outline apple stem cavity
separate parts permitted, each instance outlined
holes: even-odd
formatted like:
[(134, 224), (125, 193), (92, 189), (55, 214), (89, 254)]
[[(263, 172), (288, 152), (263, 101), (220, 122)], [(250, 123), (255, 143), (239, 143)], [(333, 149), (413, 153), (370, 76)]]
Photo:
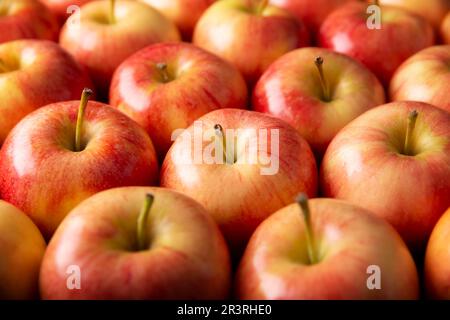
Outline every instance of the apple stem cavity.
[(167, 65), (166, 63), (157, 63), (156, 66), (158, 70), (159, 70), (162, 77), (164, 83), (165, 82), (166, 83), (170, 81), (169, 72), (168, 74)]
[(92, 94), (92, 90), (88, 88), (84, 88), (81, 97), (80, 104), (79, 104), (77, 120), (76, 124), (75, 141), (75, 150), (76, 152), (80, 152), (82, 147), (81, 144), (82, 128), (83, 126), (85, 110), (87, 106), (89, 98)]
[(418, 111), (414, 110), (409, 113), (407, 121), (406, 135), (404, 144), (404, 148), (403, 150), (405, 155), (412, 155), (412, 137), (416, 122), (418, 115)]
[(311, 223), (310, 210), (308, 202), (308, 198), (305, 193), (301, 193), (297, 198), (296, 201), (299, 205), (303, 214), (304, 223), (305, 223), (306, 236), (307, 248), (308, 256), (310, 264), (314, 264), (318, 262), (314, 248), (314, 242), (313, 231)]
[(223, 161), (228, 164), (233, 164), (235, 159), (234, 158), (233, 154), (230, 153), (234, 151), (229, 148), (228, 148), (226, 139), (225, 134), (223, 128), (220, 124), (216, 124), (215, 126), (214, 124), (215, 135), (216, 139), (220, 139), (219, 143), (222, 145), (223, 157)]
[(148, 193), (145, 197), (145, 201), (143, 206), (139, 214), (137, 222), (137, 247), (139, 251), (145, 250), (147, 248), (148, 244), (146, 229), (149, 213), (154, 201), (154, 197), (152, 194)]
[(116, 22), (115, 10), (116, 0), (110, 0), (110, 4), (109, 19), (110, 24), (115, 24)]
[(319, 74), (320, 81), (322, 89), (322, 95), (324, 100), (328, 102), (330, 101), (330, 91), (329, 86), (324, 74), (323, 69), (323, 63), (324, 61), (322, 57), (319, 56), (315, 58), (315, 64), (318, 70)]
[(4, 73), (8, 71), (7, 65), (5, 63), (1, 58), (0, 61), (0, 73)]
[(267, 0), (260, 0), (260, 1), (257, 6), (256, 9), (256, 14), (258, 15), (262, 15), (267, 6), (269, 1)]

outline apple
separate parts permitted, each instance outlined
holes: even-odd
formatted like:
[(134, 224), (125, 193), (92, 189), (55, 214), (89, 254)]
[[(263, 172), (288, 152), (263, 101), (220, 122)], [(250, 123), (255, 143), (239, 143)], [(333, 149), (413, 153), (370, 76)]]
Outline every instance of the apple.
[(329, 14), (346, 3), (354, 0), (270, 0), (270, 3), (274, 5), (288, 10), (294, 14), (298, 19), (304, 22), (313, 39), (316, 37), (322, 23)]
[(207, 8), (217, 0), (140, 0), (159, 10), (176, 24), (183, 37), (186, 41), (190, 41), (196, 24), (198, 20)]
[(302, 22), (298, 20), (286, 10), (268, 4), (268, 0), (255, 0), (251, 1), (241, 0), (223, 0), (215, 3), (208, 8), (197, 23), (194, 33), (193, 40), (195, 44), (220, 56), (235, 65), (242, 73), (251, 87), (259, 77), (272, 62), (285, 53), (302, 46), (306, 46), (309, 42), (309, 35)]
[(81, 101), (70, 101), (51, 104), (41, 108), (24, 118), (11, 132), (0, 151), (0, 197), (16, 206), (28, 214), (41, 231), (46, 239), (49, 239), (68, 212), (83, 200), (95, 193), (109, 188), (132, 185), (145, 185), (156, 183), (158, 176), (157, 159), (151, 140), (142, 128), (132, 120), (112, 107), (96, 102), (87, 102), (91, 91), (84, 89)]
[(60, 22), (64, 23), (71, 14), (76, 12), (71, 12), (76, 6), (80, 7), (85, 4), (94, 0), (40, 0), (53, 14), (53, 15), (57, 17)]
[(33, 299), (38, 297), (38, 279), (41, 262), (46, 248), (46, 244), (39, 230), (25, 214), (7, 202), (0, 200), (0, 299)]
[(394, 226), (414, 253), (421, 254), (428, 238), (438, 219), (450, 205), (450, 113), (428, 104), (419, 102), (393, 102), (368, 111), (343, 128), (331, 142), (323, 159), (321, 171), (321, 185), (324, 196), (343, 199), (368, 209), (376, 215), (385, 219)]
[(450, 10), (450, 0), (429, 0), (425, 1), (421, 0), (379, 0), (380, 5), (390, 5), (399, 7), (407, 10), (421, 16), (427, 20), (435, 29), (435, 30), (439, 30), (441, 23), (445, 16)]
[(358, 62), (342, 54), (319, 48), (301, 48), (286, 54), (274, 62), (258, 81), (253, 94), (253, 104), (254, 110), (270, 114), (287, 122), (297, 129), (300, 134), (309, 142), (318, 159), (322, 157), (329, 143), (339, 130), (356, 117), (371, 108), (383, 104), (385, 100), (383, 87), (378, 80), (368, 69)]
[(24, 116), (40, 107), (55, 102), (77, 99), (83, 88), (93, 85), (86, 71), (65, 51), (53, 42), (42, 40), (17, 40), (6, 43), (0, 44), (0, 92), (2, 96), (0, 103), (0, 147), (10, 131)]
[(146, 47), (123, 62), (115, 72), (112, 80), (110, 92), (110, 104), (129, 116), (141, 125), (150, 136), (158, 153), (162, 159), (172, 143), (172, 134), (176, 129), (185, 128), (202, 115), (219, 108), (245, 108), (247, 101), (247, 89), (244, 79), (235, 67), (218, 57), (193, 45), (185, 43), (163, 43)]
[(441, 25), (440, 33), (442, 41), (446, 44), (450, 44), (450, 11), (445, 17)]
[(450, 300), (450, 207), (439, 220), (433, 230), (428, 243), (425, 258), (424, 270), (425, 278), (425, 284), (428, 297), (436, 299)]
[[(320, 299), (349, 299), (353, 300), (366, 299), (417, 299), (419, 295), (419, 287), (416, 266), (405, 244), (394, 229), (382, 219), (378, 218), (366, 210), (343, 201), (332, 199), (314, 199), (307, 201), (305, 196), (301, 195), (298, 200), (298, 204), (291, 204), (274, 213), (258, 226), (250, 240), (238, 269), (236, 279), (236, 293), (238, 298), (254, 300), (273, 299), (307, 300)], [(368, 279), (379, 271), (380, 282), (377, 288), (377, 280)]]
[(264, 114), (246, 110), (234, 109), (219, 109), (203, 116), (181, 134), (177, 138), (167, 154), (161, 169), (161, 186), (177, 190), (190, 196), (205, 206), (218, 224), (230, 246), (234, 258), (238, 257), (252, 233), (259, 223), (276, 210), (288, 204), (298, 192), (305, 192), (312, 197), (316, 194), (317, 184), (317, 171), (314, 157), (308, 144), (295, 129), (283, 121)]
[[(128, 187), (108, 190), (97, 194), (83, 202), (72, 211), (60, 226), (50, 242), (44, 258), (40, 275), (40, 286), (41, 294), (44, 299), (223, 299), (228, 297), (230, 284), (230, 260), (226, 244), (217, 226), (202, 206), (190, 198), (176, 192), (162, 188), (140, 187)], [(68, 276), (66, 271), (73, 266), (77, 266), (80, 276), (79, 289), (68, 290), (66, 285)]]
[(369, 29), (367, 24), (372, 15), (366, 13), (368, 5), (360, 2), (351, 2), (338, 9), (329, 15), (322, 25), (319, 34), (319, 42), (320, 46), (348, 55), (360, 61), (376, 74), (386, 88), (394, 72), (399, 65), (410, 56), (424, 48), (431, 46), (434, 42), (434, 36), (432, 27), (426, 20), (401, 8), (386, 6), (381, 6), (381, 20), (380, 29)]
[(135, 1), (126, 1), (103, 0), (86, 3), (81, 9), (78, 23), (74, 23), (71, 19), (76, 19), (76, 16), (72, 16), (63, 27), (60, 36), (60, 45), (71, 53), (78, 62), (86, 66), (101, 97), (107, 97), (111, 78), (115, 69), (129, 56), (139, 50), (151, 44), (166, 41), (178, 41), (180, 37), (178, 31), (173, 23), (155, 9), (141, 2)]
[(425, 102), (436, 106), (450, 112), (450, 92), (449, 88), (450, 82), (450, 45), (442, 45), (427, 48), (417, 53), (404, 62), (396, 71), (390, 83), (390, 96), (392, 101), (412, 100)]
[(0, 43), (6, 42), (19, 39), (35, 39), (56, 40), (59, 32), (59, 26), (57, 20), (49, 10), (41, 2), (34, 0), (1, 0), (0, 5)]

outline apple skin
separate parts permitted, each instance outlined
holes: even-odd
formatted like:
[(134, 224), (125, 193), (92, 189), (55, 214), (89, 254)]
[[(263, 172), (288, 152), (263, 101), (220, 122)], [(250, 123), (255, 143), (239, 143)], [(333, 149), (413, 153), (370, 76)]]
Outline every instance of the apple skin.
[[(238, 162), (233, 164), (219, 163), (208, 164), (204, 162), (200, 163), (184, 161), (189, 154), (194, 155), (195, 151), (195, 143), (186, 145), (182, 135), (177, 138), (167, 154), (161, 169), (161, 186), (177, 190), (190, 196), (205, 206), (220, 227), (235, 259), (243, 250), (250, 236), (259, 223), (276, 210), (291, 202), (294, 197), (300, 192), (305, 192), (311, 197), (315, 196), (317, 189), (317, 170), (315, 160), (309, 145), (292, 127), (283, 121), (273, 117), (252, 111), (236, 109), (220, 109), (209, 113), (198, 119), (202, 124), (204, 132), (213, 128), (215, 124), (220, 124), (226, 132), (227, 129), (279, 129), (279, 171), (272, 175), (262, 175), (260, 171), (262, 164), (254, 164), (242, 160), (250, 154), (249, 150), (241, 151), (245, 147), (242, 143), (236, 147), (239, 152)], [(272, 150), (271, 134), (267, 136), (267, 150)], [(185, 131), (195, 138), (194, 124)], [(203, 149), (211, 142), (203, 141)]]
[[(108, 190), (95, 195), (76, 207), (63, 222), (50, 242), (44, 258), (40, 276), (40, 286), (42, 299), (221, 299), (228, 298), (230, 283), (230, 260), (226, 244), (217, 226), (202, 206), (190, 198), (176, 192), (162, 188), (140, 187), (127, 187)], [(153, 194), (155, 199), (148, 216), (147, 231), (151, 236), (151, 243), (146, 250), (136, 252), (136, 222), (147, 192)], [(68, 290), (66, 286), (67, 276), (66, 269), (71, 265), (80, 266), (81, 276), (81, 290)]]
[(34, 39), (57, 40), (59, 32), (59, 26), (57, 20), (49, 10), (41, 2), (34, 0), (1, 0), (0, 9), (0, 43), (3, 43), (19, 39)]
[(392, 101), (411, 100), (425, 102), (436, 106), (450, 112), (450, 93), (449, 89), (450, 79), (450, 45), (441, 45), (427, 48), (417, 53), (404, 62), (396, 71), (390, 83), (390, 96)]
[(0, 73), (1, 81), (0, 92), (2, 92), (2, 98), (0, 102), (0, 147), (11, 129), (26, 115), (38, 108), (55, 102), (78, 99), (84, 87), (91, 87), (92, 83), (86, 71), (65, 51), (53, 42), (42, 40), (17, 40), (0, 45), (0, 59), (9, 70)]
[(79, 101), (69, 101), (52, 104), (41, 108), (24, 118), (11, 132), (0, 151), (0, 197), (16, 206), (28, 214), (41, 231), (46, 239), (50, 238), (59, 224), (69, 211), (83, 200), (95, 193), (109, 188), (132, 185), (147, 185), (156, 183), (158, 176), (157, 158), (151, 141), (146, 132), (132, 120), (115, 109), (100, 103), (90, 101), (87, 107), (84, 120), (83, 141), (86, 149), (74, 153), (74, 141)]
[(381, 29), (368, 29), (366, 23), (368, 16), (366, 12), (367, 4), (357, 2), (353, 2), (345, 5), (335, 11), (328, 16), (322, 25), (319, 34), (319, 42), (320, 46), (348, 55), (362, 62), (376, 75), (386, 88), (396, 68), (409, 57), (420, 50), (433, 45), (434, 41), (433, 29), (427, 21), (420, 17), (399, 8), (384, 5), (381, 10), (382, 15)]
[[(236, 294), (239, 299), (275, 300), (288, 299), (296, 300), (335, 299), (417, 299), (419, 295), (419, 287), (416, 266), (405, 244), (393, 228), (383, 220), (376, 217), (368, 211), (343, 201), (332, 199), (310, 199), (311, 220), (317, 252), (320, 256), (320, 261), (312, 266), (309, 262), (306, 245), (306, 232), (299, 204), (291, 204), (274, 213), (258, 226), (250, 240), (238, 269), (236, 279)], [(369, 290), (367, 286), (368, 273), (367, 268), (372, 265), (380, 266), (381, 273), (381, 290)]]
[(46, 244), (39, 230), (25, 214), (7, 202), (0, 200), (0, 299), (34, 299), (38, 297), (38, 281), (41, 262), (46, 248)]
[(108, 22), (110, 4), (109, 0), (102, 0), (87, 3), (81, 9), (81, 18), (79, 24), (73, 24), (69, 19), (61, 30), (60, 39), (61, 46), (74, 56), (78, 62), (86, 66), (93, 81), (101, 97), (107, 97), (111, 78), (115, 69), (128, 57), (137, 51), (151, 44), (166, 41), (177, 41), (181, 38), (174, 24), (159, 12), (146, 4), (136, 1), (117, 1), (115, 7), (116, 18), (117, 22), (113, 25)]
[[(415, 254), (422, 254), (427, 240), (438, 219), (450, 205), (450, 123), (450, 113), (428, 104), (417, 102), (394, 102), (369, 110), (342, 129), (330, 144), (323, 159), (321, 171), (321, 185), (324, 196), (342, 199), (366, 208), (378, 216), (383, 218), (392, 224)], [(405, 139), (408, 114), (414, 110), (419, 112), (412, 138), (414, 156), (406, 156), (401, 153)]]
[(437, 299), (450, 300), (450, 207), (442, 216), (434, 228), (432, 233), (428, 242), (425, 258), (425, 263), (424, 268), (426, 292), (428, 297), (432, 299)]
[(442, 42), (445, 44), (450, 44), (450, 11), (445, 17), (443, 21), (442, 22), (440, 31)]
[(288, 10), (294, 14), (299, 20), (304, 22), (312, 37), (315, 38), (319, 30), (321, 25), (325, 19), (330, 13), (346, 3), (352, 1), (357, 1), (355, 0), (270, 0), (270, 3), (281, 8)]
[[(243, 77), (235, 67), (218, 57), (193, 45), (185, 43), (161, 43), (144, 48), (123, 62), (115, 72), (112, 80), (110, 92), (110, 104), (129, 116), (143, 127), (150, 136), (158, 153), (162, 159), (172, 143), (171, 136), (174, 130), (187, 127), (195, 120), (206, 113), (219, 108), (245, 108), (247, 101), (247, 88)], [(157, 65), (166, 62), (171, 81), (165, 82)]]
[(286, 10), (269, 5), (264, 10), (262, 14), (255, 13), (251, 3), (244, 0), (225, 0), (217, 2), (208, 8), (197, 23), (193, 38), (193, 43), (227, 60), (236, 66), (243, 75), (250, 87), (257, 81), (260, 76), (271, 63), (283, 54), (292, 50), (309, 44), (309, 36), (305, 26)]
[(450, 1), (446, 0), (429, 0), (425, 1), (421, 0), (379, 0), (380, 6), (389, 5), (396, 6), (407, 10), (411, 12), (421, 16), (427, 20), (435, 29), (437, 31), (439, 30), (441, 23), (446, 15), (450, 9)]
[(67, 12), (68, 8), (72, 6), (78, 6), (80, 7), (89, 2), (91, 2), (94, 0), (40, 0), (53, 14), (53, 15), (57, 17), (61, 24), (62, 24), (66, 21), (70, 14), (70, 13)]
[[(320, 48), (301, 48), (286, 54), (274, 62), (262, 76), (255, 87), (253, 94), (253, 110), (270, 114), (287, 122), (297, 129), (300, 134), (306, 139), (314, 151), (318, 160), (322, 157), (329, 143), (339, 130), (352, 120), (370, 108), (383, 104), (385, 100), (383, 87), (374, 75), (365, 67), (358, 62), (344, 55)], [(314, 62), (317, 56), (323, 57), (324, 62), (323, 66), (324, 74), (332, 93), (332, 99), (329, 103), (323, 100), (319, 73)]]
[(197, 22), (205, 10), (217, 0), (139, 0), (146, 3), (157, 9), (165, 15), (176, 24), (184, 40), (189, 41), (191, 40), (194, 29)]

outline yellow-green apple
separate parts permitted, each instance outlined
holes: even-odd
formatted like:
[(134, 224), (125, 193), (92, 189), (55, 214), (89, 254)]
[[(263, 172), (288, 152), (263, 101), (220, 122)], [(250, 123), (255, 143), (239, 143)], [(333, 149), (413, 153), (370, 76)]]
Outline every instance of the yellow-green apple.
[(70, 15), (76, 13), (76, 6), (80, 7), (85, 4), (94, 0), (39, 0), (44, 4), (45, 4), (50, 11), (57, 17), (60, 22), (65, 22)]
[(0, 102), (0, 147), (9, 132), (24, 116), (38, 108), (48, 104), (61, 101), (77, 99), (84, 87), (91, 87), (91, 81), (85, 70), (65, 51), (53, 42), (41, 40), (17, 40), (6, 43), (0, 44), (0, 91), (2, 95)]
[(441, 39), (444, 44), (450, 44), (450, 11), (445, 17), (441, 24), (440, 33)]
[[(103, 98), (107, 97), (111, 78), (115, 69), (129, 56), (139, 50), (153, 43), (168, 41), (176, 41), (181, 38), (176, 27), (171, 21), (156, 10), (142, 2), (122, 0), (118, 1), (110, 0), (102, 0), (86, 3), (81, 9), (79, 17), (73, 15), (64, 25), (60, 35), (60, 44), (72, 54), (76, 60), (87, 67), (90, 74), (99, 93)], [(70, 19), (79, 19), (79, 23), (75, 23)]]
[(0, 0), (0, 43), (6, 42), (19, 39), (35, 39), (56, 40), (59, 32), (59, 26), (56, 18), (43, 4), (35, 0)]
[(390, 5), (399, 7), (421, 16), (427, 20), (435, 29), (437, 31), (439, 30), (441, 23), (445, 16), (450, 10), (450, 0), (429, 0), (425, 1), (421, 0), (379, 0), (379, 4), (383, 6), (386, 5)]
[(305, 192), (312, 197), (316, 194), (317, 184), (317, 170), (314, 157), (308, 144), (293, 127), (281, 120), (271, 116), (252, 111), (236, 109), (220, 109), (204, 115), (182, 133), (178, 137), (168, 152), (161, 169), (161, 186), (172, 188), (188, 195), (203, 204), (217, 222), (229, 244), (234, 258), (238, 257), (250, 236), (259, 223), (276, 210), (288, 204), (298, 192)]
[(140, 0), (159, 10), (176, 24), (184, 39), (187, 41), (191, 40), (195, 25), (205, 10), (217, 0)]
[(421, 50), (434, 44), (434, 38), (433, 29), (429, 23), (421, 17), (400, 8), (388, 6), (381, 6), (381, 12), (380, 29), (367, 27), (372, 17), (366, 12), (368, 5), (361, 2), (350, 2), (330, 14), (321, 26), (318, 38), (320, 46), (348, 55), (360, 61), (376, 74), (381, 81), (387, 87), (394, 71), (406, 58)]
[(390, 85), (390, 96), (392, 101), (397, 101), (412, 100), (425, 102), (436, 106), (450, 112), (450, 45), (442, 45), (427, 48), (419, 52), (408, 59), (399, 67), (392, 78)]
[(395, 230), (386, 222), (366, 210), (343, 201), (332, 199), (314, 199), (307, 201), (305, 195), (300, 195), (297, 204), (291, 204), (274, 213), (258, 226), (251, 238), (238, 268), (236, 279), (236, 296), (241, 299), (291, 299), (295, 300), (332, 299), (417, 299), (419, 291), (417, 271), (413, 260), (405, 244)]
[(317, 34), (321, 25), (325, 19), (330, 13), (346, 3), (354, 0), (270, 0), (270, 3), (274, 5), (288, 10), (294, 14), (298, 19), (304, 22), (313, 39)]
[(109, 188), (132, 185), (148, 185), (156, 182), (158, 177), (157, 159), (151, 140), (141, 127), (125, 115), (110, 106), (95, 102), (87, 102), (90, 93), (90, 89), (84, 89), (81, 101), (70, 101), (51, 104), (37, 110), (24, 118), (11, 132), (0, 151), (0, 198), (12, 203), (29, 215), (42, 232), (45, 238), (49, 239), (59, 224), (71, 209), (83, 200), (95, 193)]
[[(230, 283), (230, 260), (226, 244), (217, 226), (202, 206), (192, 199), (174, 191), (162, 188), (140, 187), (110, 189), (95, 195), (83, 202), (73, 210), (63, 222), (50, 242), (43, 261), (40, 276), (40, 287), (42, 298), (47, 299), (223, 299), (228, 298)], [(70, 291), (67, 287), (67, 270), (75, 266), (79, 272), (79, 289), (75, 286)]]
[(253, 106), (255, 110), (273, 115), (284, 120), (296, 128), (303, 137), (308, 141), (318, 158), (322, 157), (329, 143), (339, 130), (352, 120), (370, 108), (380, 105), (385, 102), (384, 89), (376, 77), (365, 67), (357, 61), (345, 55), (319, 48), (301, 48), (286, 54), (274, 62), (262, 76), (255, 87), (253, 94)]
[(25, 214), (7, 202), (0, 200), (0, 299), (34, 299), (38, 297), (38, 282), (40, 266), (46, 248), (46, 244), (39, 230)]
[(442, 216), (434, 228), (431, 235), (427, 247), (424, 268), (426, 292), (428, 297), (435, 299), (441, 299), (450, 300), (450, 207)]
[(172, 143), (172, 134), (176, 129), (185, 128), (202, 115), (219, 108), (245, 108), (247, 100), (247, 89), (246, 84), (242, 76), (234, 66), (214, 55), (193, 45), (181, 42), (156, 44), (143, 49), (124, 61), (115, 72), (112, 80), (110, 92), (110, 104), (129, 116), (145, 128), (152, 140), (158, 153), (162, 159)]
[(285, 10), (268, 4), (268, 0), (225, 0), (216, 2), (207, 9), (198, 22), (195, 29), (193, 39), (194, 44), (204, 48), (222, 57), (234, 64), (241, 72), (250, 85), (254, 84), (259, 77), (272, 62), (285, 53), (298, 47), (305, 46), (309, 43), (309, 35), (303, 23), (295, 18), (292, 14)]
[(378, 216), (384, 218), (394, 226), (415, 254), (420, 255), (433, 228), (439, 218), (450, 205), (450, 113), (426, 103), (405, 101), (391, 103), (369, 110), (342, 129), (330, 144), (323, 159), (321, 171), (321, 187), (325, 196), (343, 199), (366, 208)]

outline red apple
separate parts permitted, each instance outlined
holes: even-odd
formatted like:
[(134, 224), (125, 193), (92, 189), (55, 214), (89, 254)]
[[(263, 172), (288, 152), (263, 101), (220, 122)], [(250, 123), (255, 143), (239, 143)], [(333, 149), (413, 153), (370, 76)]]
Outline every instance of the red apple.
[(344, 55), (319, 48), (301, 48), (286, 54), (273, 63), (258, 81), (253, 94), (253, 105), (255, 110), (273, 115), (287, 122), (296, 128), (312, 147), (318, 158), (322, 157), (329, 143), (339, 130), (352, 120), (370, 108), (385, 103), (383, 88), (377, 79), (371, 72), (358, 62)]
[(84, 90), (81, 102), (73, 101), (55, 103), (39, 109), (26, 117), (11, 131), (0, 152), (0, 198), (12, 203), (29, 215), (48, 240), (66, 214), (80, 202), (93, 194), (103, 190), (119, 186), (151, 184), (157, 182), (157, 159), (151, 140), (140, 126), (117, 110), (101, 103), (91, 102), (86, 107), (89, 90)]
[(89, 2), (94, 1), (92, 0), (40, 0), (41, 2), (47, 6), (54, 15), (58, 18), (60, 22), (64, 23), (70, 15), (74, 13), (69, 9), (75, 9), (74, 5), (75, 6), (81, 7), (83, 5)]
[(174, 24), (160, 13), (146, 4), (136, 1), (126, 1), (103, 0), (87, 3), (81, 9), (80, 23), (74, 23), (70, 18), (65, 24), (60, 35), (61, 46), (68, 50), (75, 58), (79, 62), (87, 67), (92, 79), (102, 97), (107, 97), (111, 78), (115, 69), (129, 56), (139, 50), (153, 43), (179, 40), (179, 34)]
[(306, 141), (298, 134), (296, 130), (282, 120), (256, 112), (236, 109), (222, 109), (208, 113), (200, 118), (177, 138), (168, 152), (161, 169), (161, 186), (170, 188), (183, 192), (203, 204), (219, 225), (229, 244), (234, 257), (238, 256), (257, 225), (273, 212), (289, 203), (298, 192), (305, 192), (312, 197), (316, 194), (317, 184), (317, 176), (315, 159)]
[(445, 17), (445, 18), (442, 22), (440, 32), (441, 38), (443, 43), (448, 44), (450, 44), (450, 11)]
[[(214, 222), (203, 207), (193, 200), (179, 193), (161, 188), (139, 187), (110, 189), (93, 196), (76, 207), (63, 222), (52, 239), (46, 252), (41, 271), (40, 282), (41, 294), (44, 299), (224, 299), (228, 296), (230, 284), (230, 264), (228, 252), (224, 239)], [(67, 270), (75, 265), (79, 269), (80, 289), (67, 289)]]
[(426, 20), (407, 11), (399, 8), (388, 6), (381, 7), (381, 29), (369, 29), (367, 24), (370, 17), (366, 12), (368, 5), (360, 2), (352, 2), (331, 13), (321, 26), (319, 37), (320, 46), (346, 54), (360, 61), (376, 74), (386, 88), (394, 72), (399, 65), (410, 56), (424, 48), (431, 46), (434, 40), (433, 29)]
[(194, 32), (193, 43), (218, 55), (234, 64), (242, 73), (250, 85), (254, 84), (265, 70), (272, 62), (285, 53), (299, 47), (307, 45), (309, 41), (308, 33), (302, 22), (298, 20), (286, 10), (267, 4), (268, 0), (223, 0), (215, 3), (207, 9), (198, 22)]
[(430, 298), (439, 299), (450, 300), (450, 207), (440, 219), (434, 228), (430, 237), (427, 247), (425, 258), (424, 272), (425, 274), (425, 283), (427, 294)]
[(2, 43), (18, 39), (35, 39), (56, 40), (59, 32), (59, 26), (57, 20), (49, 10), (41, 3), (35, 0), (1, 0), (0, 5), (0, 43)]
[(0, 102), (0, 147), (10, 130), (25, 116), (29, 113), (40, 107), (51, 103), (68, 100), (73, 100), (78, 98), (83, 88), (91, 86), (91, 82), (85, 70), (65, 51), (53, 42), (38, 40), (17, 40), (0, 45), (0, 73), (2, 98)]
[(38, 279), (41, 262), (43, 256), (47, 245), (38, 229), (26, 215), (18, 209), (4, 201), (0, 200), (0, 299), (33, 299), (38, 297)]
[(191, 40), (195, 25), (205, 10), (217, 0), (141, 0), (157, 9), (165, 15), (175, 23), (180, 31), (184, 39), (188, 41)]
[(450, 84), (450, 45), (441, 45), (427, 48), (414, 55), (407, 60), (398, 68), (393, 77), (390, 84), (390, 95), (392, 101), (412, 100), (426, 102), (434, 105), (450, 112), (450, 92), (449, 88)]
[(158, 154), (163, 158), (172, 143), (171, 137), (174, 130), (187, 127), (195, 120), (210, 111), (220, 108), (232, 108), (245, 107), (247, 99), (247, 88), (244, 80), (238, 70), (227, 62), (193, 45), (185, 43), (165, 43), (153, 45), (143, 49), (123, 62), (116, 71), (113, 77), (110, 92), (110, 103), (139, 123), (147, 131), (155, 145)]
[[(365, 210), (345, 202), (332, 199), (314, 199), (308, 202), (302, 197), (297, 204), (292, 204), (274, 213), (259, 226), (251, 238), (237, 272), (236, 283), (237, 298), (245, 299), (410, 299), (418, 299), (418, 277), (414, 262), (404, 242), (389, 224)], [(369, 279), (372, 273), (376, 276), (373, 270), (378, 270), (380, 282), (377, 288), (376, 280)]]
[(338, 8), (346, 3), (354, 0), (270, 0), (270, 3), (274, 5), (288, 10), (294, 14), (299, 20), (303, 21), (313, 37), (317, 35), (321, 25), (327, 16), (332, 12)]
[(324, 195), (346, 200), (366, 208), (378, 216), (384, 218), (394, 226), (412, 250), (420, 255), (437, 220), (450, 205), (450, 113), (425, 103), (415, 102), (393, 102), (368, 111), (343, 128), (330, 144), (324, 157), (321, 170), (321, 184)]

